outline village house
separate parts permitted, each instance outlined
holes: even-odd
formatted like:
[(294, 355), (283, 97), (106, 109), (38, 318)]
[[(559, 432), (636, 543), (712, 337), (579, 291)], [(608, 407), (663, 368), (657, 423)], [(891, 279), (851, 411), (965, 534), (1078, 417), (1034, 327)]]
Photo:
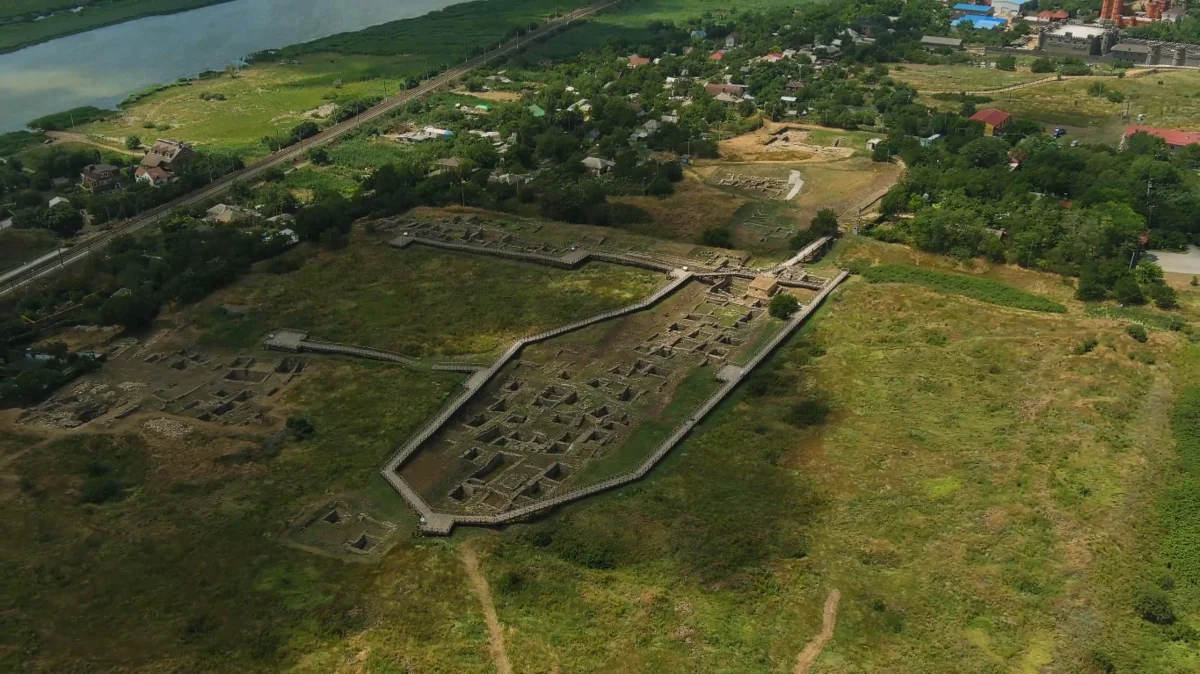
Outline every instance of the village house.
[(90, 164), (82, 168), (80, 186), (85, 190), (94, 192), (107, 190), (117, 185), (119, 178), (119, 171), (118, 167), (106, 164)]
[(615, 162), (598, 157), (588, 157), (580, 161), (583, 165), (597, 175), (608, 172), (615, 166)]
[(996, 131), (1001, 130), (1011, 122), (1011, 115), (1002, 111), (994, 109), (983, 109), (978, 111), (969, 118), (972, 120), (984, 123), (984, 133), (988, 136), (994, 136)]
[(741, 45), (741, 37), (739, 33), (735, 31), (726, 36), (725, 41), (725, 47), (731, 49)]
[(148, 168), (156, 167), (172, 173), (190, 164), (195, 158), (195, 152), (190, 144), (179, 141), (164, 139), (158, 139), (142, 159), (141, 165)]
[(936, 36), (922, 36), (920, 43), (923, 50), (932, 52), (944, 48), (955, 50), (960, 50), (962, 47), (962, 39)]
[(1120, 146), (1124, 150), (1127, 146), (1129, 138), (1137, 133), (1145, 133), (1162, 139), (1170, 150), (1174, 151), (1189, 145), (1200, 143), (1200, 132), (1167, 129), (1138, 125), (1130, 125), (1124, 132)]
[(218, 204), (206, 210), (205, 220), (211, 222), (222, 224), (235, 224), (256, 219), (260, 217), (259, 213), (253, 210), (235, 205)]
[(173, 174), (157, 166), (150, 167), (140, 166), (135, 170), (135, 180), (138, 182), (147, 183), (156, 187), (166, 184), (175, 178)]
[(740, 84), (718, 83), (709, 82), (704, 85), (705, 91), (710, 95), (716, 97), (723, 93), (740, 97), (743, 93), (745, 86)]
[(631, 55), (628, 59), (627, 67), (634, 68), (650, 64), (650, 59), (636, 55)]

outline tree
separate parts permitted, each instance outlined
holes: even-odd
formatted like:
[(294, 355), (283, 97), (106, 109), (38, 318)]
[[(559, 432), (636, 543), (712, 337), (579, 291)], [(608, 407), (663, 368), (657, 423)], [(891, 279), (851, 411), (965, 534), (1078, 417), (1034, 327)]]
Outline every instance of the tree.
[(798, 309), (800, 305), (799, 300), (792, 294), (785, 292), (778, 292), (771, 300), (769, 304), (769, 313), (771, 316), (781, 320), (785, 320), (791, 317)]
[(995, 62), (997, 69), (1005, 71), (1015, 71), (1017, 63), (1015, 56), (1005, 55), (997, 58)]
[(291, 136), (293, 140), (298, 141), (306, 139), (319, 133), (320, 129), (316, 123), (311, 121), (304, 121), (294, 127), (291, 131)]
[(810, 233), (817, 237), (835, 235), (838, 231), (839, 225), (836, 212), (830, 208), (821, 208), (811, 220), (809, 229)]
[(1120, 277), (1113, 286), (1113, 293), (1115, 298), (1123, 305), (1140, 305), (1145, 303), (1146, 299), (1141, 288), (1134, 277), (1130, 274), (1125, 274)]
[(1082, 270), (1076, 290), (1076, 298), (1085, 301), (1099, 301), (1105, 299), (1108, 291), (1103, 281), (1099, 268), (1094, 264), (1090, 264)]
[(1159, 282), (1150, 286), (1148, 293), (1156, 306), (1161, 309), (1170, 310), (1178, 308), (1178, 295), (1175, 289), (1163, 282)]
[(62, 239), (68, 239), (74, 236), (84, 226), (83, 218), (79, 211), (67, 204), (59, 204), (45, 212), (44, 225)]
[(1146, 621), (1161, 625), (1166, 625), (1174, 623), (1176, 618), (1166, 593), (1156, 588), (1142, 590), (1135, 599), (1134, 608), (1138, 615)]
[(323, 147), (318, 147), (309, 150), (307, 155), (309, 160), (315, 165), (322, 166), (329, 164), (331, 160), (327, 150)]
[(131, 150), (135, 150), (141, 147), (141, 140), (138, 136), (134, 135), (126, 136), (125, 143), (125, 147)]
[(733, 244), (732, 232), (728, 228), (720, 227), (711, 227), (703, 230), (701, 240), (704, 245), (722, 248), (732, 248)]

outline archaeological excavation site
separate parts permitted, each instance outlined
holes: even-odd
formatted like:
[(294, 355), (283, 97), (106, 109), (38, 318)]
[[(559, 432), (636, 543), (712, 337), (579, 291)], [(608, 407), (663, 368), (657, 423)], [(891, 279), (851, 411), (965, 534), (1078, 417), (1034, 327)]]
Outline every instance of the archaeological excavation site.
[[(491, 364), (430, 363), (373, 349), (317, 341), (301, 330), (276, 329), (264, 342), (269, 349), (292, 352), (334, 353), (470, 374), (457, 394), (389, 459), (382, 475), (420, 516), (422, 533), (446, 535), (457, 525), (501, 525), (637, 480), (645, 475), (756, 367), (787, 339), (846, 276), (817, 276), (802, 265), (828, 245), (828, 239), (818, 240), (786, 261), (769, 267), (749, 268), (743, 260), (714, 256), (695, 260), (605, 246), (606, 240), (550, 242), (525, 230), (444, 220), (396, 222), (391, 246), (403, 250), (417, 245), (465, 254), (489, 255), (576, 270), (594, 260), (662, 273), (661, 284), (650, 295), (628, 305), (517, 339)], [(788, 317), (772, 317), (767, 307), (778, 292), (796, 297), (800, 309)]]

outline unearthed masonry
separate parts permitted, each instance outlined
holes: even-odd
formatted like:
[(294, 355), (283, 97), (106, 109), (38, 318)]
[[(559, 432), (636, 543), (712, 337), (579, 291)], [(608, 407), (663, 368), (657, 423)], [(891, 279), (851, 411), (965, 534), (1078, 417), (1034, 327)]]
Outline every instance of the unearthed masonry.
[[(399, 249), (415, 245), (494, 255), (573, 269), (593, 260), (633, 266), (666, 273), (664, 284), (641, 301), (517, 340), (491, 366), (433, 365), (471, 373), (462, 392), (428, 422), (383, 466), (383, 476), (418, 513), (425, 534), (449, 534), (456, 524), (493, 525), (510, 522), (642, 478), (757, 366), (794, 332), (845, 277), (844, 272), (831, 279), (815, 276), (797, 265), (823, 249), (829, 239), (818, 240), (781, 265), (754, 270), (723, 258), (695, 266), (636, 253), (571, 246), (556, 250), (545, 243), (522, 245), (514, 237), (482, 228), (456, 236), (435, 225), (416, 225), (390, 243)], [(417, 362), (397, 354), (311, 341), (302, 332), (278, 331), (267, 340), (271, 349), (339, 353), (417, 366)], [(768, 316), (767, 304), (775, 292), (793, 292), (804, 306), (783, 323)], [(695, 400), (692, 411), (671, 416), (674, 428), (661, 421), (664, 411)]]

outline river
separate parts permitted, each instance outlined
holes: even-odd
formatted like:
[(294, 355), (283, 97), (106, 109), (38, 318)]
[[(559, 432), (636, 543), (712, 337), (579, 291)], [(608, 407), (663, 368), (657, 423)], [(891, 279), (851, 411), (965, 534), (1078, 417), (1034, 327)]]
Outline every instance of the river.
[(207, 70), (219, 70), (254, 52), (299, 43), (342, 32), (353, 31), (394, 20), (419, 16), (452, 4), (457, 0), (235, 0), (222, 4), (170, 15), (148, 17), (50, 41), (0, 56), (0, 132), (20, 129), (33, 118), (79, 106), (113, 107), (130, 94), (155, 84), (166, 83)]

